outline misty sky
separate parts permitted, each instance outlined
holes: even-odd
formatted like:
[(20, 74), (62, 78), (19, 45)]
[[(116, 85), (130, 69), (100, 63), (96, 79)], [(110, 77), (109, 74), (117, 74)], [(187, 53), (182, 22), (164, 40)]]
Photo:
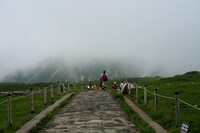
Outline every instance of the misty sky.
[(157, 69), (161, 70), (161, 75), (166, 76), (178, 74), (194, 70), (200, 70), (200, 0), (0, 0), (0, 79), (7, 74), (17, 69), (24, 68), (34, 65), (43, 60), (50, 57), (60, 57), (68, 59), (80, 59), (82, 60), (103, 58), (128, 60), (139, 64), (144, 71), (144, 74), (149, 73), (153, 70)]

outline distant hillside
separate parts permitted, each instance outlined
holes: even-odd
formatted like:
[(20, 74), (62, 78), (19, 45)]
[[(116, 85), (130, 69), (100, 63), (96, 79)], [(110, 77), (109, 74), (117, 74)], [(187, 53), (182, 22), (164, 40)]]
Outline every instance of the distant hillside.
[(82, 81), (95, 80), (99, 79), (100, 75), (104, 69), (105, 70), (106, 70), (108, 74), (110, 79), (115, 78), (116, 78), (136, 77), (141, 75), (139, 71), (137, 69), (133, 64), (127, 64), (124, 62), (118, 63), (120, 62), (114, 61), (107, 61), (99, 60), (83, 62), (83, 61), (77, 61), (67, 63), (67, 62), (61, 59), (48, 59), (38, 64), (35, 68), (31, 68), (27, 70), (19, 70), (8, 75), (0, 82), (18, 82), (22, 83), (43, 82), (49, 82), (64, 81), (68, 80), (72, 82), (80, 82), (82, 77)]
[(173, 77), (167, 78), (165, 78), (161, 79), (161, 83), (162, 81), (164, 84), (164, 82), (168, 83), (179, 82), (200, 82), (200, 72), (196, 71), (190, 71), (192, 72), (188, 72), (182, 75), (177, 75)]
[(166, 84), (166, 85), (173, 84), (191, 83), (200, 83), (200, 72), (196, 71), (192, 71), (181, 75), (177, 75), (172, 77), (165, 78), (161, 78), (157, 80), (151, 81), (149, 79), (150, 82), (147, 81), (146, 84), (152, 85), (151, 84), (157, 85)]

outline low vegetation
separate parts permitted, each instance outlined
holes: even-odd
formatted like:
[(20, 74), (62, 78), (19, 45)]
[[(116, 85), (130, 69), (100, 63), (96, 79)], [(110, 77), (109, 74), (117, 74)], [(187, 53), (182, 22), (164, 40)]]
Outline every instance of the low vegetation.
[[(41, 92), (40, 92), (36, 95), (34, 95), (34, 113), (31, 113), (30, 98), (29, 96), (14, 95), (13, 94), (12, 99), (16, 98), (20, 98), (18, 99), (12, 100), (12, 127), (8, 127), (7, 108), (7, 102), (0, 104), (0, 132), (2, 133), (6, 132), (7, 133), (12, 133), (14, 132), (31, 119), (42, 111), (46, 106), (44, 106), (44, 98), (42, 89), (44, 88), (44, 83), (41, 83), (37, 84), (0, 84), (0, 87), (1, 91), (14, 91), (19, 89), (16, 89), (20, 87), (20, 91), (21, 90), (29, 92), (29, 88), (32, 87), (34, 88), (34, 92), (38, 92), (40, 87)], [(53, 102), (52, 102), (50, 95), (50, 90), (48, 86), (47, 89), (47, 106), (49, 106), (53, 103), (54, 102), (59, 99), (67, 93), (61, 93), (61, 96), (58, 96), (57, 86), (58, 85), (54, 84), (54, 98)], [(66, 92), (68, 93), (75, 92), (79, 92), (83, 90), (81, 86), (83, 85), (81, 84), (77, 84), (76, 87), (75, 91), (72, 85), (71, 86), (71, 90), (69, 91)], [(6, 94), (2, 94), (1, 96), (0, 94), (0, 103), (8, 99)], [(62, 102), (61, 106), (56, 109), (57, 111), (63, 104), (67, 104), (69, 102), (67, 101), (63, 103)], [(46, 84), (47, 86), (50, 84)]]
[[(156, 121), (162, 125), (162, 126), (170, 132), (174, 133), (178, 133), (180, 132), (180, 128), (182, 123), (185, 122), (190, 124), (190, 131), (191, 133), (195, 133), (200, 132), (200, 111), (187, 105), (180, 102), (180, 118), (179, 127), (175, 127), (175, 100), (170, 99), (161, 97), (158, 97), (158, 110), (156, 113), (155, 108), (154, 101), (154, 97), (151, 93), (147, 93), (147, 105), (144, 105), (144, 92), (141, 88), (141, 90), (139, 90), (139, 96), (138, 101), (136, 104), (140, 107)], [(141, 82), (138, 84), (142, 86), (147, 85), (147, 89), (152, 92), (154, 92), (154, 88), (158, 88), (158, 94), (174, 98), (175, 96), (174, 92), (179, 91), (180, 93), (179, 98), (184, 101), (193, 105), (200, 107), (200, 103), (199, 99), (200, 93), (200, 73), (195, 71), (181, 75), (177, 75), (173, 77), (160, 79), (160, 80)], [(130, 97), (129, 95), (129, 97), (132, 101), (136, 101), (135, 90)]]
[[(154, 94), (147, 93), (147, 105), (144, 105), (144, 93), (143, 89), (139, 89), (138, 97), (138, 101), (136, 103), (135, 91), (128, 97), (147, 113), (153, 119), (159, 123), (167, 130), (172, 133), (179, 133), (181, 124), (185, 122), (190, 124), (190, 133), (200, 132), (200, 111), (187, 105), (180, 102), (180, 118), (179, 127), (175, 127), (175, 100), (161, 97), (158, 97), (158, 112), (155, 111), (154, 98)], [(173, 77), (165, 78), (158, 77), (132, 78), (126, 79), (135, 84), (136, 81), (138, 81), (140, 86), (147, 85), (147, 89), (152, 92), (154, 91), (154, 88), (158, 88), (158, 94), (169, 97), (173, 98), (175, 97), (174, 92), (179, 91), (180, 93), (179, 98), (184, 101), (188, 103), (197, 107), (200, 107), (200, 103), (199, 99), (200, 93), (200, 73), (195, 71), (189, 72), (182, 75), (177, 75)], [(14, 132), (40, 112), (44, 109), (43, 97), (42, 95), (38, 95), (34, 97), (35, 99), (35, 113), (33, 114), (30, 113), (30, 97), (25, 97), (18, 99), (12, 101), (13, 115), (13, 125), (10, 129), (8, 126), (7, 117), (7, 103), (0, 104), (0, 132), (5, 132), (10, 133)], [(140, 131), (145, 133), (154, 132), (152, 128), (148, 126), (148, 124), (140, 119), (123, 100), (123, 96), (115, 91), (114, 90), (113, 94), (116, 99), (120, 102), (122, 106), (128, 114), (132, 122), (138, 127)], [(0, 86), (0, 91), (25, 91), (29, 92), (29, 88), (33, 87), (35, 91), (43, 88), (44, 83), (30, 84), (18, 84), (2, 83)], [(78, 89), (74, 90), (73, 88), (73, 84), (70, 85), (71, 90), (76, 91), (84, 90), (85, 86), (90, 84), (77, 84)], [(45, 118), (44, 122), (47, 121), (58, 111), (60, 107), (58, 107), (54, 112)], [(124, 79), (114, 79), (109, 82), (108, 88), (111, 88), (111, 84), (115, 81), (119, 83)], [(58, 100), (60, 97), (57, 96), (57, 88), (55, 83), (54, 85), (54, 92), (55, 96), (56, 96), (54, 100)], [(0, 103), (6, 100), (7, 96), (3, 93), (0, 97)], [(47, 97), (47, 105), (51, 105), (50, 94)], [(99, 85), (99, 81), (93, 81), (92, 84)], [(12, 96), (13, 99), (21, 96)], [(66, 102), (62, 104), (66, 104), (70, 101), (66, 101)], [(67, 93), (73, 92), (72, 91), (68, 91)], [(38, 130), (38, 129), (32, 131), (34, 132)], [(49, 90), (46, 92), (49, 94)], [(62, 92), (62, 96), (64, 95)]]

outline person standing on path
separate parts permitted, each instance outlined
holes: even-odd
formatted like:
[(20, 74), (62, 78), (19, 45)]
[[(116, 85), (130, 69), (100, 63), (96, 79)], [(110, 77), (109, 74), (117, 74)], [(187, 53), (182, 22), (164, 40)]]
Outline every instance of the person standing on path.
[(107, 81), (109, 80), (108, 77), (108, 75), (105, 70), (104, 70), (100, 77), (100, 88), (103, 90), (105, 90), (107, 85)]

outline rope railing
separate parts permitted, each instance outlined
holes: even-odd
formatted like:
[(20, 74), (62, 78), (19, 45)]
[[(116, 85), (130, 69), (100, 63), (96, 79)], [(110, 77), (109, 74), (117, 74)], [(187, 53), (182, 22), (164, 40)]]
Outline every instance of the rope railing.
[[(32, 94), (29, 94), (27, 95), (14, 98), (12, 98), (12, 101), (15, 100), (23, 98), (31, 95)], [(33, 93), (34, 94), (36, 94), (44, 90), (45, 89), (42, 89), (38, 91)], [(5, 100), (1, 102), (0, 105), (7, 102), (9, 100)], [(50, 88), (50, 86), (46, 87), (49, 88)]]
[[(175, 98), (171, 97), (158, 94), (156, 94), (148, 90), (145, 90), (148, 92), (153, 95), (156, 95), (160, 97), (168, 99), (175, 100)], [(143, 89), (143, 88), (142, 87), (142, 89)]]
[(191, 107), (200, 111), (200, 108), (199, 108), (195, 105), (190, 104), (180, 99), (178, 100), (186, 105)]
[(6, 100), (5, 100), (1, 102), (0, 105), (8, 101)]
[[(12, 101), (18, 99), (26, 97), (32, 95), (30, 94), (27, 95), (14, 98), (12, 98)], [(40, 90), (36, 92), (32, 93), (34, 94), (37, 94), (39, 92), (45, 90), (43, 89), (41, 90)]]
[[(175, 98), (171, 97), (158, 94), (154, 94), (156, 93), (149, 91), (147, 88), (146, 90), (147, 92), (153, 95), (156, 95), (160, 97), (168, 99), (175, 100)], [(197, 107), (197, 105), (193, 105), (184, 101), (180, 99), (179, 100), (180, 102), (186, 105), (191, 107), (200, 111), (200, 108)], [(143, 87), (140, 88), (145, 89)]]

